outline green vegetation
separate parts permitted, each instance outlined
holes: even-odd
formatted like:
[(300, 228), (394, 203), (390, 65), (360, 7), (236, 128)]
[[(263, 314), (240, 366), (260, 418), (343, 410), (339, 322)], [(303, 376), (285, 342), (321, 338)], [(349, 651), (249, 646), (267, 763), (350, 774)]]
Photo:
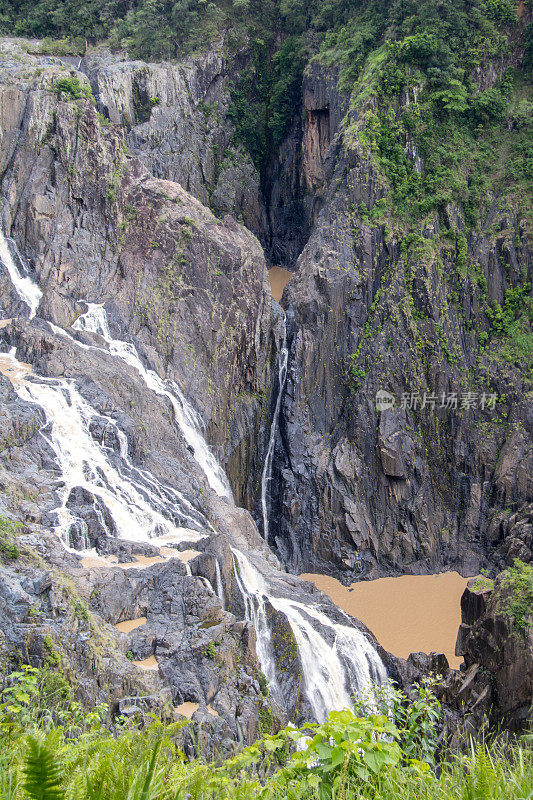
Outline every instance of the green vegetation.
[(228, 113), (235, 125), (237, 138), (247, 149), (260, 172), (265, 168), (275, 147), (279, 145), (298, 107), (305, 59), (303, 42), (300, 37), (290, 36), (275, 50), (276, 34), (276, 24), (275, 15), (271, 13), (272, 27), (265, 26), (264, 30), (250, 29), (249, 33), (252, 39), (252, 56), (250, 65), (242, 71), (239, 81), (231, 93), (232, 104)]
[(207, 658), (211, 659), (215, 659), (217, 654), (215, 643), (211, 640), (206, 646), (204, 650), (204, 654)]
[[(113, 47), (126, 47), (132, 55), (148, 60), (171, 59), (207, 46), (224, 35), (226, 49), (235, 53), (245, 45), (249, 56), (232, 91), (231, 114), (239, 141), (247, 148), (259, 170), (263, 172), (298, 109), (303, 70), (313, 57), (339, 69), (339, 87), (351, 97), (351, 110), (346, 120), (348, 137), (367, 145), (392, 190), (386, 204), (407, 223), (457, 202), (464, 210), (468, 228), (479, 224), (479, 213), (490, 190), (502, 194), (530, 191), (533, 179), (533, 147), (531, 133), (533, 102), (530, 82), (525, 78), (533, 61), (533, 26), (521, 23), (512, 0), (419, 0), (182, 0), (83, 0), (0, 0), (0, 32), (46, 38), (46, 49), (79, 51), (80, 43), (105, 40)], [(526, 54), (524, 72), (508, 69), (489, 88), (479, 89), (472, 76), (490, 60), (506, 60), (520, 38)], [(466, 254), (463, 233), (457, 239), (458, 269), (464, 272)], [(138, 98), (142, 119), (158, 98)]]
[(533, 320), (533, 299), (530, 295), (530, 284), (512, 287), (506, 290), (503, 306), (495, 302), (492, 306), (485, 305), (485, 309), (491, 325), (491, 334), (496, 344), (500, 344), (500, 354), (506, 362), (513, 364), (521, 359), (529, 371), (533, 370), (533, 334), (531, 330), (531, 324)]
[(494, 588), (494, 580), (484, 575), (480, 575), (476, 580), (472, 588), (476, 591), (492, 591)]
[(81, 37), (73, 39), (67, 37), (56, 39), (50, 37), (46, 37), (35, 44), (33, 42), (27, 45), (27, 51), (33, 54), (59, 56), (82, 55), (85, 48), (85, 40)]
[(20, 551), (16, 543), (17, 532), (22, 528), (22, 523), (0, 516), (0, 559), (9, 561), (17, 559), (20, 555)]
[(82, 84), (76, 76), (71, 76), (57, 80), (54, 85), (54, 91), (61, 100), (65, 95), (67, 99), (94, 99), (91, 89), (88, 85)]
[(520, 633), (525, 635), (533, 620), (533, 565), (525, 563), (515, 558), (514, 566), (509, 568), (504, 572), (498, 594), (497, 608), (499, 612), (512, 619), (515, 627)]
[[(464, 208), (468, 226), (477, 225), (479, 208), (488, 189), (509, 190), (527, 186), (530, 190), (533, 177), (533, 152), (531, 142), (531, 119), (515, 126), (509, 119), (531, 92), (531, 86), (525, 84), (520, 74), (509, 69), (495, 87), (480, 91), (472, 79), (473, 71), (489, 59), (509, 53), (508, 29), (517, 20), (513, 7), (507, 3), (505, 13), (496, 12), (492, 4), (477, 0), (468, 5), (461, 0), (453, 0), (442, 7), (430, 0), (417, 3), (411, 2), (392, 4), (388, 31), (372, 75), (372, 93), (378, 102), (371, 111), (364, 108), (369, 89), (369, 75), (364, 73), (352, 94), (351, 107), (358, 117), (350, 117), (348, 130), (353, 139), (358, 138), (369, 147), (391, 187), (393, 210), (406, 222), (420, 219), (434, 210), (441, 210), (453, 202)], [(458, 267), (464, 270), (466, 253), (465, 243), (459, 238), (457, 244)]]
[[(356, 715), (350, 711), (332, 712), (322, 725), (309, 724), (300, 729), (289, 727), (273, 734), (273, 716), (262, 714), (263, 738), (226, 760), (207, 764), (201, 758), (187, 759), (182, 749), (184, 723), (165, 726), (152, 717), (141, 726), (121, 719), (109, 720), (105, 706), (84, 712), (64, 687), (54, 695), (43, 695), (43, 687), (53, 673), (27, 666), (11, 674), (0, 696), (0, 797), (4, 800), (188, 800), (243, 800), (255, 796), (263, 800), (334, 800), (393, 800), (434, 800), (457, 798), (465, 800), (524, 800), (530, 796), (533, 779), (533, 751), (527, 738), (513, 743), (468, 743), (462, 751), (448, 754), (436, 770), (432, 765), (437, 741), (438, 704), (429, 685), (419, 687), (411, 708), (400, 693), (381, 693), (377, 703), (389, 702), (389, 716), (368, 709), (368, 700), (360, 699)], [(308, 737), (303, 748), (295, 746), (302, 744), (302, 736)]]

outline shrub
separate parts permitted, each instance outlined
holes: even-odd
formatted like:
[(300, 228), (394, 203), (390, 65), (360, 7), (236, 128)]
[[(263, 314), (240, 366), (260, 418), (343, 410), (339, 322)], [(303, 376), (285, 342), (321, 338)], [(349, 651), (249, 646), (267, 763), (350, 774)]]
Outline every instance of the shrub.
[(441, 676), (429, 676), (421, 682), (412, 685), (409, 698), (406, 693), (390, 684), (386, 684), (380, 687), (373, 687), (371, 691), (360, 693), (355, 699), (354, 708), (357, 715), (361, 716), (370, 714), (377, 709), (380, 713), (385, 714), (395, 723), (399, 734), (398, 738), (400, 746), (405, 757), (412, 758), (434, 765), (439, 739), (439, 729), (442, 724), (441, 706), (434, 690)]
[(14, 560), (18, 558), (20, 554), (20, 550), (16, 544), (16, 533), (22, 529), (22, 523), (0, 516), (0, 557), (7, 560)]
[[(101, 707), (83, 713), (74, 708), (75, 724), (28, 716), (25, 726), (2, 727), (7, 734), (0, 738), (0, 796), (15, 800), (29, 800), (38, 796), (40, 800), (62, 797), (90, 800), (104, 797), (108, 800), (177, 800), (188, 797), (198, 800), (243, 800), (254, 797), (258, 800), (327, 800), (331, 798), (351, 800), (421, 800), (438, 800), (446, 798), (522, 800), (530, 794), (533, 783), (533, 752), (526, 739), (509, 744), (473, 745), (464, 752), (451, 754), (440, 763), (438, 773), (422, 762), (408, 757), (402, 749), (399, 728), (384, 714), (374, 713), (364, 719), (347, 710), (333, 713), (321, 724), (307, 724), (300, 728), (288, 727), (276, 734), (264, 736), (232, 758), (214, 763), (186, 758), (180, 748), (178, 736), (186, 721), (164, 727), (155, 718), (144, 722), (116, 720), (111, 733), (103, 727), (104, 716)], [(265, 726), (271, 725), (265, 714)]]
[(476, 94), (471, 102), (469, 112), (474, 124), (484, 124), (496, 120), (503, 120), (507, 106), (507, 101), (500, 90), (493, 87)]
[(457, 237), (456, 246), (456, 258), (458, 270), (462, 276), (465, 274), (466, 263), (467, 249), (467, 241), (464, 233), (460, 233)]
[(532, 623), (533, 607), (533, 565), (525, 563), (518, 559), (514, 559), (514, 565), (505, 571), (500, 585), (497, 606), (498, 611), (505, 616), (512, 618), (514, 625), (519, 632), (524, 635)]
[(58, 79), (54, 85), (54, 89), (59, 99), (62, 99), (63, 95), (75, 99), (94, 99), (91, 88), (85, 84), (82, 84), (76, 76), (72, 76)]

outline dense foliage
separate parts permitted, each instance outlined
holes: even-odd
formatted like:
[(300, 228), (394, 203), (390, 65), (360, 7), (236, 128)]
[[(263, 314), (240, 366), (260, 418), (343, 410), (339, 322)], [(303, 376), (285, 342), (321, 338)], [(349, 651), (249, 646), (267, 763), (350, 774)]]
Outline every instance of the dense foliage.
[[(531, 184), (533, 173), (530, 88), (521, 71), (512, 68), (510, 30), (519, 23), (511, 2), (486, 2), (478, 0), (468, 4), (458, 0), (440, 6), (431, 0), (418, 3), (403, 2), (393, 7), (391, 19), (395, 32), (374, 55), (374, 67), (370, 76), (367, 65), (361, 89), (355, 92), (351, 102), (354, 109), (361, 110), (370, 85), (378, 103), (376, 109), (363, 111), (363, 138), (375, 154), (392, 187), (395, 210), (405, 217), (422, 217), (433, 209), (443, 209), (448, 203), (457, 202), (464, 206), (467, 225), (477, 225), (480, 204), (487, 191), (523, 182)], [(491, 59), (506, 64), (494, 86), (483, 90), (473, 78)]]
[(525, 637), (533, 622), (533, 564), (527, 564), (516, 558), (513, 566), (508, 568), (503, 574), (501, 582), (497, 604), (498, 611), (511, 618), (515, 627)]
[[(417, 698), (409, 705), (402, 694), (391, 690), (378, 697), (378, 706), (387, 703), (388, 716), (370, 709), (363, 698), (357, 704), (358, 717), (352, 711), (332, 712), (322, 725), (310, 724), (301, 729), (289, 727), (266, 737), (228, 759), (215, 764), (204, 764), (200, 750), (194, 758), (187, 758), (181, 746), (184, 722), (164, 726), (154, 718), (141, 728), (121, 720), (108, 721), (104, 705), (86, 714), (73, 700), (67, 683), (48, 667), (41, 669), (26, 666), (8, 676), (0, 700), (0, 800), (204, 800), (224, 797), (230, 799), (256, 797), (266, 800), (285, 798), (327, 800), (331, 798), (406, 798), (455, 798), (491, 800), (505, 796), (509, 800), (526, 800), (530, 795), (533, 779), (533, 754), (528, 739), (509, 745), (473, 743), (442, 761), (437, 772), (433, 766), (439, 706), (429, 686), (418, 686)], [(192, 733), (188, 740), (194, 745), (195, 737)]]
[[(377, 107), (364, 115), (363, 136), (375, 154), (392, 187), (396, 212), (418, 216), (454, 200), (464, 203), (469, 224), (476, 224), (479, 202), (494, 178), (509, 185), (533, 181), (532, 104), (530, 86), (523, 77), (533, 66), (533, 25), (521, 26), (513, 0), (369, 0), (177, 0), (85, 0), (81, 3), (74, 0), (0, 0), (0, 32), (22, 35), (60, 39), (66, 51), (105, 39), (114, 47), (127, 47), (133, 55), (149, 60), (168, 59), (204, 46), (221, 37), (233, 52), (246, 44), (251, 55), (233, 92), (232, 114), (239, 139), (246, 145), (259, 169), (263, 168), (297, 111), (303, 68), (313, 54), (340, 68), (340, 87), (352, 96), (352, 108), (361, 110), (371, 93), (378, 99)], [(481, 91), (473, 79), (476, 70), (493, 58), (503, 63), (518, 44), (525, 52), (525, 71), (503, 70), (495, 85)]]

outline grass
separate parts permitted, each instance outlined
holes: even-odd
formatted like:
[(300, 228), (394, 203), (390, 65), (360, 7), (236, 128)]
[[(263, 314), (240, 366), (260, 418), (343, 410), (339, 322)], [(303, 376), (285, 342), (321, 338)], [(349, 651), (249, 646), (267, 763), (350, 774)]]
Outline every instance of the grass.
[[(0, 695), (0, 800), (246, 800), (255, 796), (259, 800), (454, 800), (530, 800), (533, 796), (533, 751), (530, 734), (519, 739), (498, 738), (489, 743), (466, 740), (463, 747), (442, 757), (436, 769), (419, 732), (409, 729), (415, 720), (423, 732), (425, 719), (431, 726), (441, 709), (429, 685), (418, 686), (418, 698), (405, 707), (405, 695), (389, 690), (389, 717), (372, 712), (360, 717), (349, 711), (332, 712), (322, 725), (309, 724), (300, 729), (290, 727), (264, 737), (232, 756), (205, 761), (199, 744), (201, 737), (184, 721), (164, 726), (152, 715), (142, 723), (109, 718), (107, 706), (102, 705), (88, 711), (75, 701), (64, 680), (53, 680), (61, 673), (25, 666), (11, 674)], [(183, 749), (184, 735), (195, 752), (190, 758)], [(362, 714), (369, 709), (363, 698), (356, 713)], [(397, 702), (404, 706), (398, 716)]]
[(308, 800), (372, 798), (378, 800), (529, 800), (533, 797), (533, 752), (530, 741), (524, 740), (511, 746), (496, 743), (489, 746), (471, 743), (464, 753), (451, 755), (443, 764), (439, 776), (422, 763), (393, 765), (366, 780), (359, 778), (347, 769), (339, 771), (334, 792), (324, 791), (322, 782), (311, 786), (308, 779), (317, 772), (309, 770), (286, 781), (282, 764), (273, 775), (261, 780), (244, 767), (236, 772), (227, 761), (216, 767), (199, 759), (188, 760), (177, 743), (181, 724), (165, 728), (154, 722), (145, 730), (126, 729), (112, 735), (95, 722), (73, 739), (61, 728), (54, 727), (17, 736), (3, 735), (0, 747), (0, 799), (5, 800), (26, 800), (30, 797), (43, 800), (213, 800), (220, 798), (244, 800), (255, 796), (264, 800), (279, 800), (286, 798)]

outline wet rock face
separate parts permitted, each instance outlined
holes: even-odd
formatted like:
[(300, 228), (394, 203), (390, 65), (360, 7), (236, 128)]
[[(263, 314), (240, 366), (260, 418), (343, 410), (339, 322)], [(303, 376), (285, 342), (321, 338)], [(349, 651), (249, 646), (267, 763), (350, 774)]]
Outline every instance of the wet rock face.
[(315, 225), (327, 193), (328, 184), (334, 170), (335, 160), (339, 152), (341, 122), (347, 108), (347, 98), (337, 89), (338, 73), (337, 69), (323, 70), (317, 62), (312, 62), (304, 77), (302, 102), (304, 115), (302, 142), (302, 168), (303, 178), (308, 196), (306, 200), (306, 207), (312, 225)]
[[(248, 454), (248, 464), (232, 474), (237, 495), (243, 495), (252, 469), (252, 448), (246, 444), (255, 434), (262, 409), (257, 399), (267, 395), (270, 382), (272, 317), (264, 256), (256, 238), (231, 218), (218, 219), (176, 183), (152, 177), (129, 151), (120, 126), (107, 123), (91, 103), (56, 96), (53, 87), (58, 79), (70, 74), (57, 59), (37, 59), (4, 44), (10, 69), (5, 74), (0, 103), (3, 125), (2, 154), (6, 156), (2, 181), (4, 231), (24, 246), (24, 254), (43, 288), (42, 315), (67, 327), (85, 310), (78, 300), (105, 302), (114, 336), (135, 336), (138, 349), (152, 366), (178, 382), (208, 424), (209, 437), (225, 463), (236, 449)], [(176, 117), (176, 131), (193, 143), (203, 139), (196, 129), (199, 107), (223, 66), (213, 55), (213, 59), (174, 70), (117, 62), (110, 57), (86, 66), (92, 82), (111, 118), (135, 126), (135, 85), (144, 79), (144, 91), (162, 101), (157, 107), (168, 125), (180, 102), (182, 118), (192, 115), (191, 130)], [(7, 316), (18, 311), (8, 284), (2, 302)], [(157, 175), (158, 171), (145, 148), (135, 152)], [(177, 167), (173, 173), (168, 160), (166, 175), (186, 180)], [(87, 78), (79, 71), (74, 77), (88, 86)]]
[(524, 729), (531, 720), (533, 713), (533, 631), (531, 624), (524, 630), (520, 630), (512, 616), (504, 611), (504, 601), (509, 592), (500, 575), (492, 587), (483, 578), (470, 581), (461, 599), (462, 622), (457, 640), (456, 653), (463, 656), (465, 661), (465, 678), (457, 699), (465, 702), (473, 695), (477, 699), (471, 713), (475, 714), (476, 707), (489, 715), (495, 720), (502, 719), (505, 726), (516, 731)]
[[(258, 733), (258, 710), (265, 701), (255, 676), (258, 672), (253, 629), (222, 609), (218, 598), (201, 579), (187, 575), (185, 565), (177, 558), (142, 569), (125, 569), (111, 564), (83, 570), (78, 556), (67, 554), (56, 538), (41, 531), (37, 536), (26, 531), (18, 538), (25, 561), (0, 564), (0, 657), (5, 667), (16, 657), (37, 665), (61, 666), (66, 677), (73, 679), (78, 699), (85, 704), (108, 703), (117, 713), (143, 718), (149, 711), (170, 722), (180, 718), (178, 706), (187, 701), (199, 705), (192, 721), (208, 734), (208, 748), (226, 746), (239, 739), (252, 743)], [(114, 625), (125, 620), (132, 620), (136, 626), (129, 634), (119, 633)], [(52, 571), (35, 565), (36, 548), (54, 567)], [(135, 558), (140, 546), (129, 546), (129, 561)], [(143, 668), (132, 662), (150, 663), (154, 666)]]
[(296, 261), (308, 240), (323, 205), (328, 183), (333, 171), (338, 152), (340, 124), (346, 109), (346, 99), (337, 90), (337, 74), (335, 70), (326, 73), (312, 62), (304, 77), (302, 92), (302, 110), (295, 117), (266, 171), (263, 192), (267, 200), (269, 232), (266, 248), (271, 263), (290, 269), (296, 268)]
[[(402, 232), (388, 233), (384, 224), (373, 224), (360, 208), (371, 209), (387, 190), (358, 145), (348, 145), (339, 134), (331, 136), (330, 154), (336, 141), (338, 163), (323, 180), (316, 164), (324, 164), (317, 141), (327, 143), (325, 122), (309, 119), (307, 146), (308, 177), (322, 196), (322, 208), (284, 296), (290, 342), (289, 369), (274, 460), (273, 497), (277, 551), (292, 570), (333, 573), (347, 579), (411, 572), (430, 572), (453, 567), (465, 574), (475, 574), (481, 566), (511, 563), (511, 553), (523, 553), (528, 560), (531, 546), (530, 509), (533, 467), (530, 385), (519, 365), (494, 352), (498, 340), (493, 338), (489, 351), (479, 347), (478, 333), (490, 329), (479, 286), (485, 282), (488, 301), (502, 303), (507, 289), (531, 279), (532, 263), (523, 221), (516, 206), (501, 212), (496, 200), (477, 234), (468, 239), (468, 258), (478, 266), (480, 277), (458, 278), (455, 257), (444, 244), (451, 224), (464, 227), (459, 209), (452, 209), (423, 232), (423, 249), (401, 247)], [(317, 77), (314, 95), (303, 94), (308, 111), (324, 114), (333, 105)], [(395, 396), (395, 408), (376, 408), (376, 396), (381, 390)], [(482, 401), (494, 393), (502, 400), (493, 409)]]
[(100, 111), (113, 122), (125, 129), (127, 146), (154, 176), (180, 183), (183, 188), (220, 216), (228, 213), (242, 220), (247, 227), (265, 243), (267, 224), (265, 205), (261, 193), (258, 174), (246, 153), (234, 145), (234, 129), (227, 115), (230, 100), (229, 87), (239, 70), (239, 64), (228, 63), (222, 53), (214, 50), (176, 65), (157, 65), (125, 60), (106, 52), (88, 56), (80, 66), (88, 74)]
[(408, 473), (408, 466), (414, 453), (414, 443), (407, 432), (405, 411), (396, 409), (386, 410), (380, 414), (379, 427), (378, 446), (382, 469), (386, 476), (400, 478), (406, 478)]
[(274, 658), (278, 672), (284, 676), (281, 689), (290, 720), (306, 716), (302, 712), (303, 708), (308, 711), (306, 700), (303, 693), (301, 665), (299, 661), (298, 649), (294, 635), (285, 615), (275, 610), (269, 602), (267, 608), (267, 617), (269, 622)]

